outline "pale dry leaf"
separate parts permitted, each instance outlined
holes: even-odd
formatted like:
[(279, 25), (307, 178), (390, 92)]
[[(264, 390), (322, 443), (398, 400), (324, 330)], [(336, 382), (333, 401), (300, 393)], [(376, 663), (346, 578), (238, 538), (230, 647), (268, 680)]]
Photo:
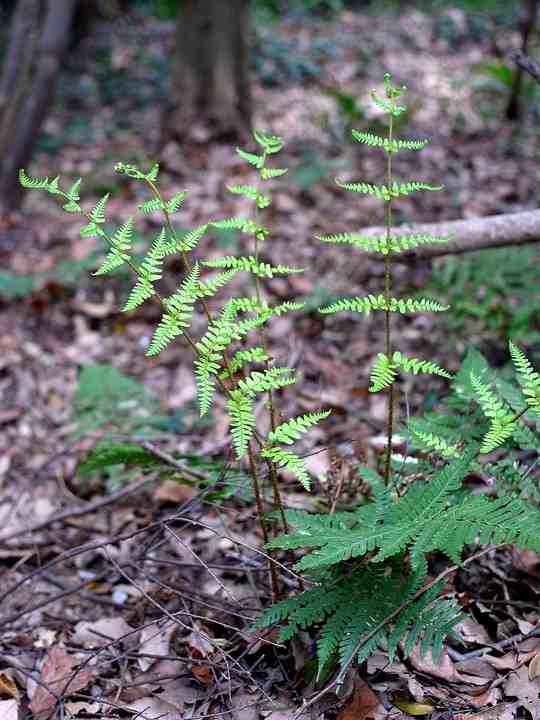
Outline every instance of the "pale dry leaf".
[(540, 676), (540, 652), (531, 659), (529, 666), (529, 679), (534, 680)]
[(133, 628), (120, 616), (104, 618), (96, 622), (82, 621), (75, 626), (75, 632), (72, 638), (72, 642), (89, 647), (103, 647), (113, 640), (118, 640), (126, 636), (125, 641), (134, 643), (138, 637)]
[[(157, 622), (143, 628), (140, 635), (139, 652), (144, 655), (165, 656), (169, 654), (170, 642), (178, 626), (175, 624), (171, 624), (160, 626)], [(159, 657), (139, 657), (138, 662), (139, 666), (144, 673), (158, 661)]]
[(471, 618), (466, 618), (458, 625), (458, 632), (466, 643), (475, 643), (481, 645), (488, 645), (492, 642), (485, 628)]
[[(65, 649), (59, 646), (49, 648), (40, 673), (40, 680), (42, 684), (38, 685), (34, 693), (30, 704), (30, 708), (35, 718), (39, 718), (49, 713), (56, 703), (56, 699), (53, 693), (62, 697), (67, 697), (71, 694), (86, 687), (93, 677), (92, 669), (85, 667), (78, 671), (75, 670), (81, 663), (80, 659), (67, 653)], [(49, 692), (48, 688), (53, 692)]]
[(514, 720), (516, 717), (517, 707), (517, 703), (501, 703), (493, 707), (484, 709), (479, 712), (475, 713), (458, 714), (454, 715), (454, 720)]
[(4, 696), (9, 696), (15, 700), (19, 701), (20, 697), (19, 691), (17, 686), (13, 679), (9, 675), (5, 670), (0, 673), (0, 694)]
[(528, 670), (524, 665), (510, 675), (504, 686), (504, 691), (507, 697), (515, 697), (518, 703), (530, 711), (535, 720), (540, 716), (540, 683), (539, 679), (530, 680)]
[(68, 718), (74, 718), (80, 713), (84, 713), (84, 715), (96, 715), (102, 711), (102, 703), (97, 702), (74, 701), (76, 702), (68, 702), (63, 705)]
[(446, 652), (442, 653), (438, 663), (434, 663), (431, 653), (427, 652), (425, 655), (421, 656), (418, 644), (410, 655), (409, 660), (412, 665), (417, 671), (451, 682), (459, 682), (463, 679), (457, 670), (449, 656)]
[(182, 720), (182, 715), (174, 706), (156, 696), (141, 698), (126, 706), (126, 709), (134, 710), (140, 720)]
[(164, 503), (171, 503), (177, 505), (182, 504), (192, 499), (196, 493), (195, 489), (191, 486), (178, 481), (169, 479), (161, 482), (153, 495), (154, 501)]
[(15, 699), (11, 699), (7, 700), (0, 700), (0, 718), (3, 720), (18, 720), (19, 716), (19, 707)]

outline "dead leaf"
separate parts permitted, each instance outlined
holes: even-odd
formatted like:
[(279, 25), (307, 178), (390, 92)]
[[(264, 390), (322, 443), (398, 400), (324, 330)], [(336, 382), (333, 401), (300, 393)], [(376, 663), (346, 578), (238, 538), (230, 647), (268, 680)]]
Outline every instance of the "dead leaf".
[(175, 707), (156, 696), (140, 698), (125, 708), (136, 711), (137, 716), (142, 720), (182, 720), (182, 716)]
[(507, 697), (515, 697), (518, 703), (530, 711), (534, 719), (538, 718), (538, 713), (540, 694), (540, 683), (538, 679), (530, 680), (528, 670), (524, 665), (516, 671), (512, 673), (504, 685), (504, 690)]
[(421, 656), (418, 644), (408, 659), (415, 669), (421, 672), (444, 680), (448, 682), (460, 682), (462, 678), (447, 653), (443, 652), (437, 664), (433, 661), (432, 654), (428, 651), (425, 655)]
[(64, 707), (68, 717), (70, 718), (75, 717), (82, 712), (89, 715), (94, 715), (102, 711), (102, 704), (97, 702), (90, 702), (78, 701), (76, 702), (71, 702), (65, 703)]
[(176, 505), (181, 504), (192, 499), (195, 494), (195, 490), (192, 486), (184, 484), (175, 480), (169, 480), (162, 481), (153, 495), (153, 499), (158, 502), (165, 503), (171, 503)]
[[(178, 626), (175, 624), (166, 625), (161, 628), (156, 622), (143, 628), (140, 637), (139, 651), (144, 655), (165, 656), (169, 654), (170, 641)], [(158, 661), (159, 657), (139, 657), (138, 662), (139, 666), (144, 673)]]
[(40, 680), (43, 685), (38, 685), (34, 693), (30, 704), (30, 708), (35, 718), (50, 712), (57, 702), (54, 693), (63, 697), (68, 696), (72, 693), (82, 689), (88, 684), (93, 677), (93, 671), (87, 666), (76, 672), (75, 671), (82, 662), (73, 655), (69, 655), (65, 649), (59, 646), (54, 646), (48, 651), (40, 673)]
[(81, 621), (76, 625), (74, 634), (72, 637), (72, 642), (89, 647), (101, 647), (108, 644), (112, 640), (118, 640), (126, 636), (126, 641), (136, 642), (136, 634), (131, 626), (127, 624), (121, 616), (116, 617), (104, 618), (96, 622)]
[(378, 720), (386, 717), (387, 713), (376, 695), (370, 688), (368, 684), (360, 678), (356, 678), (354, 682), (354, 691), (351, 700), (340, 712), (338, 716), (338, 720)]
[(534, 656), (531, 661), (529, 665), (529, 679), (532, 680), (540, 676), (540, 653)]
[(9, 697), (19, 701), (20, 697), (19, 691), (15, 683), (12, 678), (7, 675), (5, 671), (0, 674), (0, 695)]
[(516, 716), (517, 703), (502, 703), (491, 708), (486, 709), (476, 713), (458, 714), (454, 715), (454, 720), (513, 720)]
[(0, 701), (0, 717), (3, 720), (18, 720), (18, 703), (13, 699), (8, 700)]
[(398, 696), (392, 699), (392, 703), (399, 709), (411, 716), (421, 716), (431, 714), (435, 708), (431, 703), (425, 702), (418, 702), (409, 700)]

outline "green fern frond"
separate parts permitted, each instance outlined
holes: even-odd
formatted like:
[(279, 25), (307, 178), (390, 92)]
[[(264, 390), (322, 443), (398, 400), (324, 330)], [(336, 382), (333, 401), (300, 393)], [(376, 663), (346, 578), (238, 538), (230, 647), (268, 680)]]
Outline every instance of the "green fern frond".
[(440, 376), (451, 380), (454, 376), (436, 364), (432, 362), (404, 356), (401, 352), (395, 351), (392, 356), (392, 362), (395, 367), (410, 373), (416, 374), (420, 373), (429, 374)]
[(158, 176), (159, 172), (159, 167), (160, 169), (159, 163), (154, 163), (154, 164), (149, 171), (145, 176), (145, 180), (146, 179), (152, 182), (155, 182)]
[(213, 296), (222, 288), (237, 274), (237, 270), (229, 270), (218, 274), (213, 277), (199, 283), (198, 296), (201, 298), (208, 298)]
[(234, 448), (238, 459), (243, 458), (246, 453), (256, 425), (256, 418), (253, 411), (253, 402), (251, 398), (246, 396), (238, 391), (232, 391), (228, 401), (228, 405), (230, 416), (230, 428)]
[(129, 252), (131, 248), (133, 236), (133, 218), (129, 217), (127, 221), (115, 232), (111, 239), (111, 247), (103, 263), (94, 275), (101, 275), (110, 272), (123, 265), (130, 257)]
[(180, 191), (173, 196), (166, 204), (166, 209), (169, 214), (173, 214), (176, 213), (184, 202), (188, 194), (187, 191)]
[(516, 425), (515, 415), (507, 404), (498, 398), (496, 394), (492, 392), (488, 385), (482, 383), (474, 373), (471, 373), (471, 384), (475, 393), (476, 399), (484, 414), (489, 420), (490, 424), (490, 428), (483, 440), (480, 449), (480, 453), (488, 453), (504, 443), (507, 439), (511, 437)]
[(288, 169), (280, 168), (270, 168), (262, 167), (260, 174), (262, 179), (265, 180), (273, 179), (285, 175), (288, 171)]
[(459, 447), (446, 441), (445, 439), (432, 433), (426, 432), (412, 428), (410, 428), (410, 432), (417, 438), (426, 450), (435, 452), (442, 457), (447, 459), (460, 457)]
[(359, 131), (353, 129), (352, 134), (355, 140), (360, 143), (373, 147), (378, 147), (382, 148), (387, 152), (396, 153), (400, 150), (421, 150), (428, 144), (429, 140), (407, 140), (391, 139), (379, 136), (372, 133)]
[(97, 224), (101, 224), (105, 223), (105, 209), (111, 193), (106, 193), (96, 204), (89, 214), (92, 221)]
[(271, 359), (270, 357), (264, 348), (256, 346), (256, 347), (246, 350), (240, 350), (236, 352), (230, 361), (227, 369), (221, 373), (220, 378), (225, 379), (233, 375), (244, 367), (247, 363), (255, 363), (262, 364)]
[(47, 189), (49, 185), (49, 177), (36, 177), (32, 178), (27, 175), (24, 169), (19, 169), (19, 181), (22, 187), (29, 189)]
[(336, 184), (343, 189), (353, 192), (371, 195), (383, 200), (388, 201), (392, 198), (396, 198), (402, 196), (406, 196), (414, 192), (421, 191), (438, 191), (443, 189), (442, 186), (432, 186), (423, 182), (411, 181), (404, 183), (393, 182), (390, 186), (384, 185), (375, 185), (363, 182), (359, 183), (344, 183), (336, 178)]
[(390, 298), (390, 303), (387, 303), (385, 296), (382, 294), (377, 295), (370, 295), (363, 298), (358, 297), (354, 298), (340, 300), (324, 308), (319, 308), (319, 312), (323, 314), (331, 314), (342, 311), (351, 311), (355, 312), (368, 313), (373, 310), (388, 310), (405, 314), (409, 314), (426, 311), (435, 312), (441, 312), (447, 310), (449, 306), (445, 306), (434, 300), (426, 298), (420, 299), (409, 298), (405, 299)]
[(137, 206), (139, 210), (142, 214), (147, 215), (154, 213), (159, 212), (166, 208), (166, 207), (159, 198), (152, 198), (142, 203)]
[(277, 447), (266, 448), (261, 451), (261, 456), (270, 460), (280, 468), (284, 468), (293, 474), (306, 490), (310, 490), (310, 482), (309, 473), (305, 461), (293, 452)]
[(197, 386), (197, 398), (201, 417), (205, 416), (211, 408), (215, 391), (215, 377), (219, 371), (220, 367), (220, 355), (211, 354), (209, 355), (202, 355), (197, 358), (194, 363), (194, 368)]
[(393, 384), (396, 376), (396, 365), (383, 353), (378, 353), (376, 360), (371, 372), (370, 377), (371, 386), (369, 388), (369, 392), (378, 392), (388, 387)]
[(70, 201), (76, 202), (76, 201), (80, 200), (80, 187), (82, 182), (82, 178), (78, 178), (71, 186), (66, 194)]
[(255, 200), (258, 196), (258, 191), (256, 187), (251, 185), (236, 185), (234, 186), (227, 186), (228, 191), (234, 194), (240, 194), (250, 199)]
[(215, 268), (219, 268), (234, 269), (238, 271), (247, 271), (259, 277), (273, 278), (276, 275), (300, 273), (305, 271), (301, 268), (295, 268), (278, 265), (274, 266), (258, 260), (252, 256), (237, 257), (231, 256), (226, 256), (213, 260), (205, 261), (203, 264), (208, 267)]
[(164, 301), (166, 309), (155, 331), (146, 355), (153, 356), (158, 354), (176, 338), (183, 334), (185, 328), (190, 324), (196, 300), (199, 296), (199, 266), (196, 262), (189, 274), (175, 293)]
[(310, 413), (295, 417), (276, 427), (275, 431), (270, 432), (268, 436), (269, 442), (273, 444), (292, 444), (297, 440), (309, 429), (330, 415), (331, 410)]
[(132, 290), (122, 311), (129, 311), (134, 309), (141, 305), (144, 301), (152, 297), (155, 293), (154, 283), (162, 277), (162, 264), (164, 255), (163, 248), (165, 241), (165, 229), (162, 229), (159, 235), (154, 242), (137, 270), (138, 279), (136, 284)]
[(237, 387), (248, 397), (252, 397), (258, 393), (265, 393), (269, 391), (275, 391), (295, 383), (297, 378), (291, 375), (293, 369), (280, 367), (278, 368), (271, 368), (264, 371), (253, 371), (247, 377), (240, 380)]
[(254, 154), (237, 147), (236, 150), (237, 154), (245, 161), (258, 169), (262, 168), (264, 164), (264, 156)]
[(280, 151), (283, 147), (284, 143), (282, 138), (278, 136), (265, 134), (259, 131), (254, 131), (253, 134), (255, 140), (263, 149), (266, 154), (274, 154)]
[(182, 251), (190, 251), (196, 248), (197, 244), (204, 235), (210, 224), (204, 224), (194, 229), (187, 233), (179, 239), (179, 249)]
[(540, 373), (536, 372), (534, 368), (524, 353), (514, 343), (510, 342), (509, 344), (511, 356), (518, 375), (518, 380), (520, 384), (528, 406), (537, 414), (540, 414)]
[(321, 236), (317, 236), (317, 239), (326, 243), (341, 244), (349, 244), (361, 248), (367, 252), (380, 253), (386, 256), (390, 253), (398, 253), (407, 252), (421, 245), (428, 244), (444, 243), (448, 242), (448, 238), (429, 235), (405, 235), (393, 237), (393, 235), (388, 242), (386, 236), (367, 236), (351, 233), (344, 233), (335, 235)]

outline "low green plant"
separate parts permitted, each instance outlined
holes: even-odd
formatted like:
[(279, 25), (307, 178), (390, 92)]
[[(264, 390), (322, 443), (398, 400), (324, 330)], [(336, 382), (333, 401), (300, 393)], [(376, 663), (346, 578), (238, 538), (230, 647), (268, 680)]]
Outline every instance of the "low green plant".
[[(305, 553), (294, 567), (306, 576), (310, 588), (274, 604), (259, 619), (258, 628), (280, 623), (282, 641), (306, 629), (318, 632), (319, 679), (337, 663), (341, 667), (333, 685), (341, 683), (351, 662), (364, 660), (379, 646), (384, 646), (392, 659), (399, 650), (407, 657), (419, 643), (420, 651), (439, 656), (446, 636), (454, 634), (463, 614), (452, 597), (443, 593), (448, 570), (428, 582), (428, 563), (431, 552), (444, 553), (459, 567), (465, 547), (472, 544), (510, 543), (540, 551), (538, 529), (540, 511), (528, 498), (509, 492), (495, 497), (468, 493), (463, 484), (471, 468), (481, 467), (482, 455), (514, 439), (531, 445), (537, 435), (524, 421), (540, 414), (540, 376), (515, 344), (509, 346), (522, 390), (500, 397), (492, 390), (490, 378), (473, 358), (453, 382), (477, 404), (473, 411), (482, 421), (468, 439), (456, 418), (424, 418), (424, 426), (408, 427), (428, 456), (402, 483), (392, 453), (396, 420), (394, 412), (401, 373), (426, 374), (451, 379), (450, 373), (430, 358), (407, 357), (394, 345), (393, 318), (398, 314), (445, 311), (447, 306), (429, 297), (394, 297), (392, 285), (393, 257), (421, 244), (445, 242), (446, 238), (417, 235), (393, 235), (393, 209), (401, 197), (420, 191), (434, 192), (442, 188), (419, 180), (397, 181), (393, 173), (393, 157), (403, 151), (420, 151), (428, 141), (395, 138), (395, 121), (406, 111), (400, 100), (403, 90), (385, 77), (385, 96), (373, 92), (372, 99), (388, 120), (386, 136), (353, 130), (355, 141), (386, 154), (387, 168), (384, 184), (336, 181), (343, 190), (375, 197), (384, 204), (386, 231), (379, 237), (350, 233), (319, 237), (321, 242), (379, 254), (384, 264), (384, 285), (380, 293), (337, 300), (320, 309), (321, 314), (381, 312), (383, 317), (384, 343), (372, 366), (370, 391), (387, 394), (386, 444), (381, 473), (364, 467), (362, 477), (372, 486), (369, 501), (349, 511), (314, 514), (284, 510), (278, 479), (280, 469), (287, 469), (307, 490), (310, 478), (304, 458), (290, 448), (311, 428), (329, 416), (324, 409), (283, 421), (277, 407), (278, 392), (296, 381), (293, 369), (273, 364), (264, 328), (271, 318), (302, 307), (301, 303), (287, 302), (271, 307), (265, 300), (262, 281), (302, 270), (265, 262), (261, 252), (270, 235), (259, 214), (272, 203), (265, 183), (286, 174), (286, 169), (267, 166), (267, 160), (282, 149), (282, 139), (256, 132), (257, 153), (238, 149), (239, 156), (259, 175), (256, 183), (230, 186), (229, 191), (249, 198), (255, 207), (252, 216), (211, 220), (182, 235), (175, 230), (172, 219), (186, 198), (185, 192), (166, 199), (159, 188), (157, 165), (146, 172), (133, 165), (117, 164), (117, 172), (144, 184), (152, 196), (139, 206), (142, 214), (161, 213), (164, 223), (153, 244), (139, 262), (132, 257), (133, 217), (111, 234), (104, 230), (107, 194), (88, 212), (80, 206), (79, 180), (67, 191), (61, 190), (58, 178), (30, 178), (21, 170), (21, 182), (25, 187), (42, 189), (61, 198), (65, 211), (81, 214), (87, 220), (80, 234), (105, 240), (108, 252), (96, 274), (103, 275), (128, 265), (136, 279), (123, 309), (131, 312), (150, 299), (159, 301), (163, 313), (147, 349), (149, 357), (160, 353), (181, 336), (193, 350), (200, 412), (203, 417), (212, 407), (218, 388), (223, 394), (229, 410), (231, 443), (238, 459), (248, 465), (263, 539), (271, 552), (282, 550)], [(193, 257), (200, 239), (213, 228), (237, 230), (253, 240), (247, 254), (206, 258)], [(158, 289), (167, 257), (178, 254), (185, 270), (177, 289), (165, 298)], [(251, 295), (234, 295), (216, 307), (215, 295), (241, 271), (254, 279)], [(271, 538), (261, 470), (267, 468), (276, 526), (283, 534)], [(191, 334), (191, 320), (197, 308), (206, 318), (207, 330), (199, 339)], [(268, 431), (263, 430), (254, 408), (257, 397), (263, 396), (268, 413)], [(270, 563), (274, 600), (279, 592), (274, 563)], [(502, 468), (512, 483), (514, 466)]]

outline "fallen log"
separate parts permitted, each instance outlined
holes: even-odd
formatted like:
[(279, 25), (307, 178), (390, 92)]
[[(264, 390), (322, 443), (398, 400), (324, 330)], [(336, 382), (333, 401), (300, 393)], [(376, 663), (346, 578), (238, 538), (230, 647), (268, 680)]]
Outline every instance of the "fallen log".
[[(397, 237), (408, 234), (427, 234), (448, 237), (449, 241), (445, 244), (423, 245), (394, 257), (408, 263), (417, 259), (428, 259), (451, 254), (459, 254), (491, 248), (519, 246), (540, 241), (540, 210), (527, 211), (454, 221), (409, 225), (403, 225), (393, 228), (392, 235)], [(359, 234), (371, 236), (384, 236), (386, 231), (384, 227), (370, 227), (359, 230)], [(375, 259), (381, 259), (381, 255), (369, 254)]]

